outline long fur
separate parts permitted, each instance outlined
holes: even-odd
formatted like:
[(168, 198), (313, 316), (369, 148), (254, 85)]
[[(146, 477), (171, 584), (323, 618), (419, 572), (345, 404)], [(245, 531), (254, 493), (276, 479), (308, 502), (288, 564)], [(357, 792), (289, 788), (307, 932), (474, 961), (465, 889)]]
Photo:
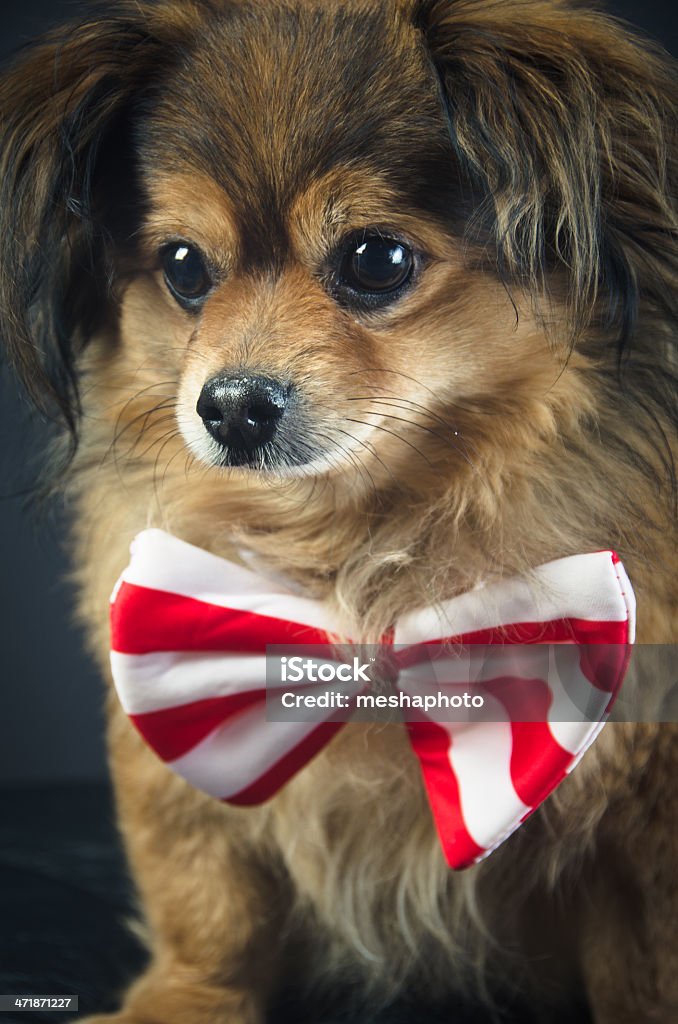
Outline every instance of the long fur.
[[(2, 81), (0, 324), (11, 360), (40, 408), (64, 422), (79, 608), (92, 650), (107, 673), (107, 599), (135, 532), (153, 523), (220, 554), (248, 557), (330, 602), (374, 640), (403, 612), (566, 554), (614, 546), (625, 562), (639, 597), (639, 640), (664, 645), (676, 639), (677, 215), (676, 76), (668, 58), (611, 17), (557, 0), (353, 0), (331, 5), (309, 0), (108, 4), (106, 14), (58, 31), (19, 57)], [(445, 871), (412, 759), (398, 730), (352, 726), (267, 806), (244, 812), (213, 805), (167, 773), (142, 746), (111, 697), (110, 746), (120, 817), (156, 952), (154, 967), (129, 996), (121, 1022), (255, 1022), (297, 952), (308, 987), (341, 977), (379, 1004), (406, 988), (487, 998), (510, 987), (529, 992), (542, 1012), (584, 986), (598, 1022), (670, 1020), (678, 1005), (672, 879), (678, 854), (668, 782), (677, 765), (671, 726), (610, 726), (570, 781), (489, 861), (459, 878)], [(320, 469), (289, 475), (284, 454), (270, 472), (226, 471), (206, 465), (194, 402), (205, 380), (228, 365), (288, 376), (304, 396), (307, 419), (303, 439)], [(328, 282), (327, 260), (349, 228), (373, 224), (400, 229), (428, 254), (418, 282), (392, 310), (356, 316), (338, 308)], [(173, 236), (201, 241), (224, 279), (196, 318), (179, 309), (162, 283), (157, 250)], [(628, 688), (640, 696), (668, 670), (641, 656)]]

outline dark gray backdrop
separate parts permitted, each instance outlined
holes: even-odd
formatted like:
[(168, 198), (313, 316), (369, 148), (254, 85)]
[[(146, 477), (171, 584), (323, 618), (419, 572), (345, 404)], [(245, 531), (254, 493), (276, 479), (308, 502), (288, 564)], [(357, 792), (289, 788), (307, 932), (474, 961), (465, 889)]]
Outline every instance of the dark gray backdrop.
[[(47, 517), (25, 511), (20, 497), (0, 499), (0, 784), (37, 781), (93, 780), (105, 775), (101, 706), (103, 689), (95, 671), (83, 655), (81, 637), (71, 622), (69, 589), (64, 582), (68, 567), (59, 547), (64, 530), (64, 512), (54, 508)], [(15, 491), (31, 480), (32, 444), (45, 433), (33, 430), (30, 410), (5, 372), (0, 381), (0, 495)], [(49, 26), (71, 17), (79, 8), (64, 0), (8, 0), (3, 4), (0, 43), (0, 59)], [(673, 53), (678, 55), (678, 17), (674, 0), (619, 0), (607, 6), (657, 38)]]

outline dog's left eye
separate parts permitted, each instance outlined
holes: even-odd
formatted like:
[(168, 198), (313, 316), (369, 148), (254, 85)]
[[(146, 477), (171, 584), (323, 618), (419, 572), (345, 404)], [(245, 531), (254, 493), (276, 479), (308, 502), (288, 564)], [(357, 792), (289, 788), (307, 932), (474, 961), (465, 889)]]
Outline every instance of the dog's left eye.
[(349, 292), (368, 305), (380, 305), (394, 300), (411, 279), (415, 265), (415, 257), (411, 248), (404, 242), (376, 231), (365, 231), (352, 236), (345, 244), (342, 251), (337, 282), (339, 291)]
[(212, 286), (212, 281), (203, 257), (199, 250), (194, 246), (182, 242), (166, 245), (160, 254), (165, 280), (170, 290), (179, 303), (186, 308), (194, 308), (206, 295)]

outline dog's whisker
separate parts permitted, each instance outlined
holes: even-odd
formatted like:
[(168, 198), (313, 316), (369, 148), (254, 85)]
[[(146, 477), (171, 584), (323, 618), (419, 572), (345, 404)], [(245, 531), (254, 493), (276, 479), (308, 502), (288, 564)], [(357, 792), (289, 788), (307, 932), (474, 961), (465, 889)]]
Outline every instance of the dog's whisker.
[[(168, 460), (164, 469), (161, 481), (161, 487), (164, 487), (168, 472), (173, 461), (183, 453), (183, 445)], [(187, 479), (188, 477), (187, 468), (186, 470), (187, 463), (185, 461), (184, 465), (185, 469), (184, 472)], [(176, 435), (180, 437), (180, 433), (178, 431)], [(191, 454), (189, 453), (190, 457), (193, 458)]]
[(379, 493), (374, 479), (368, 468), (364, 464), (360, 457), (359, 453), (351, 451), (339, 443), (337, 446), (338, 450), (343, 453), (353, 468), (356, 469), (361, 477), (367, 477), (372, 491), (375, 496)]
[[(347, 400), (352, 402), (357, 401), (367, 401), (389, 403), (401, 403), (406, 406), (419, 411), (427, 417), (439, 423), (456, 436), (461, 436), (461, 432), (454, 424), (423, 404), (419, 403), (408, 397), (400, 395), (387, 393), (383, 393), (383, 389), (379, 389), (382, 393), (378, 395), (354, 396), (349, 397)], [(373, 389), (378, 388), (375, 385)]]
[(113, 451), (117, 451), (120, 441), (127, 431), (133, 428), (136, 423), (143, 419), (143, 424), (136, 439), (130, 450), (132, 451), (143, 435), (148, 426), (148, 422), (150, 418), (158, 413), (175, 409), (175, 403), (173, 399), (171, 402), (161, 402), (157, 405), (138, 414), (121, 429), (117, 431), (112, 440), (102, 459), (102, 465)]
[[(463, 444), (465, 449), (470, 449), (476, 457), (480, 458), (477, 448), (460, 430), (447, 420), (425, 406), (411, 399), (401, 396), (380, 395), (382, 396), (352, 396), (346, 400), (351, 401), (369, 401), (390, 404), (395, 408), (402, 407), (399, 403), (406, 403), (406, 405), (449, 430), (456, 440)], [(469, 457), (468, 462), (477, 473), (479, 470)], [(396, 401), (391, 401), (392, 396)], [(402, 411), (408, 411), (405, 407)]]
[[(136, 401), (140, 400), (147, 392), (151, 390), (150, 386), (134, 393), (125, 403), (122, 407), (116, 419), (114, 430), (114, 443), (118, 436), (117, 432), (121, 421), (132, 404)], [(156, 405), (161, 404), (166, 401), (175, 402), (176, 400), (174, 396), (167, 397), (163, 396), (156, 396), (159, 400)], [(135, 418), (130, 423), (137, 422)], [(140, 414), (142, 417), (146, 410)]]
[[(369, 415), (384, 417), (399, 422), (405, 423), (414, 428), (426, 431), (432, 436), (442, 441), (446, 444), (453, 443), (443, 436), (443, 435), (415, 419), (397, 416), (391, 413), (385, 412), (381, 409), (371, 409), (363, 406), (362, 411)], [(390, 402), (385, 402), (385, 404), (392, 408), (397, 408), (405, 412), (412, 411), (407, 408)], [(458, 432), (451, 432), (454, 437), (458, 437)]]
[(401, 441), (414, 451), (432, 468), (435, 468), (428, 458), (419, 448), (406, 438), (400, 434), (387, 428), (380, 424), (375, 424), (347, 417), (345, 421), (354, 423), (366, 427), (374, 429), (381, 430), (386, 433)]
[[(160, 380), (148, 385), (140, 390), (136, 384), (126, 384), (119, 382), (112, 382), (108, 379), (101, 381), (92, 381), (89, 386), (82, 391), (83, 396), (101, 391), (109, 390), (118, 393), (127, 391), (131, 391), (135, 394), (142, 394), (146, 392), (162, 386), (177, 388), (179, 383), (177, 380)], [(164, 368), (151, 368), (158, 372)]]
[(438, 432), (423, 424), (379, 410), (372, 410), (367, 408), (363, 410), (368, 414), (378, 415), (389, 420), (405, 423), (412, 427), (424, 431), (433, 437), (439, 440), (448, 448), (453, 448), (476, 473), (477, 468), (471, 459), (458, 442), (458, 434), (452, 439), (446, 438)]
[(160, 496), (158, 486), (158, 472), (160, 460), (165, 449), (175, 438), (180, 437), (180, 430), (174, 429), (165, 435), (165, 439), (161, 445), (156, 456), (153, 467), (152, 474), (153, 489), (154, 497), (159, 510), (161, 508)]
[[(142, 461), (163, 438), (166, 437), (169, 431), (165, 431), (157, 437), (155, 437), (145, 449), (141, 453), (135, 454), (136, 447), (140, 443), (142, 435), (134, 441), (134, 446), (125, 456), (131, 460)], [(155, 426), (160, 426), (163, 422), (174, 421), (174, 415), (163, 417), (156, 421)], [(171, 429), (176, 430), (177, 436), (181, 436), (175, 426)]]
[(389, 476), (397, 489), (401, 489), (402, 486), (394, 475), (390, 468), (376, 450), (376, 447), (367, 440), (359, 439), (349, 432), (337, 427), (338, 432), (343, 434), (355, 443), (360, 445), (367, 450), (372, 457), (376, 459)]
[[(358, 376), (364, 373), (387, 373), (396, 374), (400, 376), (426, 391), (430, 393), (433, 399), (437, 402), (440, 399), (436, 392), (417, 378), (402, 371), (390, 370), (375, 368), (364, 368), (352, 372), (350, 376)], [(458, 399), (454, 399), (454, 407), (463, 411), (473, 413), (477, 412), (476, 408), (466, 405)], [(383, 392), (383, 386), (378, 384), (372, 384), (368, 381), (363, 381), (361, 386), (371, 388), (376, 388)], [(483, 415), (500, 415), (500, 412), (489, 407), (483, 409)], [(392, 397), (405, 399), (405, 397), (395, 392)]]

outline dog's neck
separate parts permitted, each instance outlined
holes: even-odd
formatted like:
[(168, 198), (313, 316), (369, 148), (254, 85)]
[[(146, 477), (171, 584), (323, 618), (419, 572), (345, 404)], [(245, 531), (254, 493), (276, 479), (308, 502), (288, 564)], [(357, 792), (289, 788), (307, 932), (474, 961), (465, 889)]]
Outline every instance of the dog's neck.
[(184, 539), (228, 559), (239, 561), (271, 580), (280, 581), (298, 593), (335, 604), (342, 612), (342, 619), (360, 623), (366, 637), (379, 636), (404, 612), (467, 590), (489, 574), (488, 560), (475, 550), (471, 532), (461, 543), (460, 524), (455, 522), (451, 500), (446, 501), (441, 487), (439, 514), (433, 515), (430, 488), (425, 497), (404, 487), (398, 491), (370, 489), (359, 495), (332, 481), (247, 482), (235, 478), (213, 482), (198, 509), (193, 501), (182, 516), (180, 504), (169, 502), (167, 515), (152, 522)]

